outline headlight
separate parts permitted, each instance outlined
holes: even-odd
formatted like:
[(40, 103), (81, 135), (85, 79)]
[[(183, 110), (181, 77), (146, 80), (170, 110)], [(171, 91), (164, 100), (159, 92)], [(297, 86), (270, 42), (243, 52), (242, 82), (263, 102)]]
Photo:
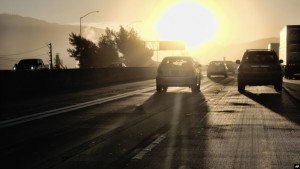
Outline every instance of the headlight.
[(35, 70), (35, 67), (33, 66), (31, 66), (31, 70)]

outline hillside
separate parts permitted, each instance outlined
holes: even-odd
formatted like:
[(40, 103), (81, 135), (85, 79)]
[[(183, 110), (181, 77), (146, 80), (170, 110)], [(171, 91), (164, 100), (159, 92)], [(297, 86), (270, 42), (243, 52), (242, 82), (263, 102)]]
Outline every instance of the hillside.
[(232, 60), (241, 59), (241, 58), (243, 54), (246, 49), (267, 49), (269, 43), (279, 43), (279, 38), (273, 37), (271, 38), (260, 39), (255, 41), (244, 43), (227, 46), (224, 47), (224, 50), (226, 54), (226, 58), (229, 60)]
[(214, 60), (223, 60), (224, 58), (227, 60), (236, 61), (237, 59), (241, 59), (246, 49), (267, 49), (269, 43), (277, 43), (279, 42), (279, 38), (273, 37), (274, 38), (269, 38), (261, 39), (245, 43), (228, 44), (224, 44), (213, 42), (206, 43), (200, 50), (198, 50), (199, 54), (199, 58), (195, 58), (202, 64), (205, 65)]
[[(11, 69), (13, 65), (23, 58), (42, 58), (46, 64), (49, 64), (49, 56), (47, 55), (49, 51), (47, 44), (52, 43), (53, 49), (53, 58), (57, 52), (60, 56), (64, 64), (69, 68), (74, 68), (76, 65), (76, 61), (68, 56), (67, 49), (72, 47), (69, 44), (69, 34), (72, 32), (79, 34), (79, 26), (63, 25), (58, 24), (54, 23), (50, 23), (32, 18), (19, 16), (17, 15), (0, 14), (0, 69)], [(89, 31), (97, 37), (105, 31), (103, 29), (91, 28), (82, 27), (83, 36), (87, 36), (87, 31)], [(27, 52), (35, 49), (39, 49), (32, 52)], [(13, 54), (19, 54), (17, 55), (11, 55)]]

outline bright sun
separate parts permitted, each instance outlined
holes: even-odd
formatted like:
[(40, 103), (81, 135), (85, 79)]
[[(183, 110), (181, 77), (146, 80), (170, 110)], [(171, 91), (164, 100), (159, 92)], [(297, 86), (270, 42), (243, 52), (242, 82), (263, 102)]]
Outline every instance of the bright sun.
[(185, 41), (187, 48), (192, 48), (196, 47), (200, 45), (204, 42), (211, 39), (215, 36), (217, 29), (217, 22), (215, 18), (211, 12), (207, 9), (202, 6), (198, 3), (186, 2), (181, 2), (183, 3), (176, 4), (172, 6), (168, 9), (163, 14), (158, 21), (156, 27), (159, 37), (163, 40), (180, 40)]

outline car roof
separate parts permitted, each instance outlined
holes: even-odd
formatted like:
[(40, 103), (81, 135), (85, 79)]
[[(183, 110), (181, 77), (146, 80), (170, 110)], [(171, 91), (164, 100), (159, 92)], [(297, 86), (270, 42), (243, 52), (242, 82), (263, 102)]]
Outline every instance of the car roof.
[(273, 50), (269, 49), (247, 49), (245, 53), (275, 53), (275, 54), (277, 53)]
[(209, 63), (224, 63), (224, 61), (212, 61)]
[(168, 56), (163, 59), (192, 59), (193, 61), (193, 58), (189, 56)]

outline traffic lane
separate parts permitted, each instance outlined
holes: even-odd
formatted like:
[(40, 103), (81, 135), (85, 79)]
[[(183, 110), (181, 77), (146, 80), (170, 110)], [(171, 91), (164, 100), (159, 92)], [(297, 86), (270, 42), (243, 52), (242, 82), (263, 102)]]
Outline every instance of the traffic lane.
[[(1, 140), (1, 156), (7, 166), (27, 168), (34, 166), (42, 167), (46, 168), (50, 166), (54, 166), (64, 162), (82, 152), (95, 146), (114, 144), (103, 148), (110, 147), (120, 148), (115, 146), (118, 140), (123, 140), (126, 137), (118, 138), (117, 131), (131, 124), (139, 123), (144, 118), (148, 125), (145, 127), (141, 124), (138, 129), (133, 129), (129, 139), (134, 137), (133, 141), (128, 142), (132, 144), (118, 144), (121, 145), (133, 145), (143, 141), (147, 135), (151, 135), (162, 126), (168, 124), (169, 113), (164, 113), (164, 110), (175, 105), (174, 99), (178, 95), (182, 95), (184, 101), (187, 101), (199, 103), (204, 100), (200, 93), (195, 95), (190, 92), (189, 88), (171, 88), (168, 93), (156, 94), (150, 93), (143, 95), (132, 96), (129, 100), (124, 99), (102, 105), (84, 109), (79, 111), (71, 112), (65, 114), (42, 119), (21, 125), (0, 130), (5, 139)], [(220, 86), (216, 86), (206, 81), (202, 87), (206, 90), (219, 91)], [(155, 113), (160, 115), (149, 121), (145, 119)], [(97, 153), (109, 152), (98, 150)], [(109, 157), (116, 158), (117, 154), (113, 156), (109, 155)], [(18, 161), (18, 163), (11, 163), (11, 161)], [(121, 148), (127, 151), (130, 148)], [(141, 129), (144, 132), (137, 132)], [(107, 140), (104, 145), (103, 140)], [(192, 99), (184, 99), (186, 98), (194, 98)], [(90, 162), (92, 158), (88, 158)], [(72, 162), (67, 164), (74, 164)], [(104, 161), (109, 162), (109, 160)]]
[(133, 82), (131, 83), (119, 84), (91, 89), (85, 89), (78, 91), (68, 91), (44, 95), (34, 96), (27, 95), (26, 97), (21, 98), (17, 98), (4, 100), (0, 102), (0, 121), (2, 121), (24, 116), (40, 112), (58, 108), (72, 105), (97, 99), (111, 96), (123, 93), (129, 92), (154, 86), (155, 84), (155, 80), (146, 80), (148, 81)]
[(299, 102), (300, 102), (300, 80), (294, 79), (292, 79), (294, 80), (286, 79), (284, 77), (283, 86), (285, 90), (285, 92), (289, 93), (288, 94)]
[[(108, 140), (105, 144), (117, 143), (114, 141), (109, 141), (113, 137), (117, 137), (112, 140), (125, 140), (117, 136), (121, 129), (126, 129), (140, 122), (147, 121), (148, 127), (140, 126), (140, 133), (137, 128), (132, 133), (135, 141), (129, 141), (130, 145), (138, 144), (142, 139), (153, 134), (158, 129), (166, 125), (165, 121), (167, 113), (163, 113), (165, 109), (168, 109), (174, 105), (173, 99), (176, 93), (165, 95), (154, 94), (150, 92), (131, 97), (127, 99), (123, 99), (105, 104), (56, 116), (51, 117), (12, 127), (1, 129), (1, 134), (5, 139), (0, 140), (1, 150), (1, 157), (7, 166), (29, 168), (37, 166), (40, 168), (43, 166), (47, 167), (59, 164), (86, 150), (98, 145), (103, 145), (102, 142)], [(193, 94), (189, 91), (181, 91), (185, 98)], [(154, 114), (160, 114), (148, 122), (148, 118)], [(204, 97), (196, 95), (198, 99), (192, 99), (195, 101)], [(18, 163), (11, 163), (11, 161), (18, 161)], [(116, 147), (111, 145), (103, 147)], [(188, 90), (186, 89), (178, 89), (181, 90)]]
[[(156, 114), (150, 118), (139, 123), (133, 128), (128, 129), (121, 133), (116, 138), (112, 138), (103, 143), (98, 145), (79, 154), (75, 157), (58, 166), (58, 168), (72, 168), (76, 167), (81, 168), (119, 168), (125, 157), (125, 159), (133, 153), (138, 146), (146, 144), (144, 143), (149, 141), (155, 136), (159, 135), (166, 130), (158, 130), (158, 126), (163, 127), (159, 129), (169, 129), (170, 123), (175, 121), (170, 121), (170, 117), (174, 110), (178, 105), (185, 104), (189, 109), (184, 116), (188, 116), (194, 112), (201, 102), (205, 104), (204, 97), (200, 94), (202, 93), (194, 94), (189, 91), (184, 90), (184, 91), (181, 90), (178, 92), (156, 93), (150, 98), (148, 102), (143, 105), (143, 110), (147, 112), (152, 112)], [(162, 110), (158, 110), (159, 107), (162, 107)], [(127, 147), (132, 144), (131, 148)], [(120, 135), (123, 138), (119, 138)], [(133, 142), (136, 145), (132, 145)]]
[[(0, 109), (2, 113), (0, 115), (0, 124), (5, 123), (8, 121), (14, 120), (18, 118), (23, 118), (27, 119), (28, 116), (35, 115), (42, 112), (49, 112), (49, 110), (57, 109), (93, 101), (108, 97), (113, 96), (113, 97), (119, 94), (129, 93), (133, 91), (141, 90), (153, 87), (155, 86), (155, 80), (146, 80), (148, 81), (143, 81), (131, 83), (125, 83), (127, 84), (109, 86), (103, 88), (89, 89), (74, 92), (58, 93), (59, 94), (54, 93), (50, 96), (46, 95), (43, 97), (34, 97), (28, 96), (28, 99), (7, 100), (4, 102), (0, 102)], [(205, 88), (210, 82), (204, 79), (201, 85)], [(219, 81), (223, 79), (217, 80)]]
[[(146, 118), (150, 114), (142, 113), (137, 109), (137, 105), (142, 103), (150, 96), (146, 94), (136, 98), (132, 97), (129, 101), (125, 99), (101, 105), (83, 109), (48, 118), (38, 120), (12, 127), (5, 128), (0, 130), (2, 138), (6, 138), (0, 140), (1, 149), (1, 158), (10, 165), (25, 166), (32, 166), (37, 165), (46, 160), (67, 151), (76, 150), (75, 152), (81, 151), (89, 146), (89, 143), (105, 138), (106, 134), (115, 131), (122, 126), (129, 125), (133, 121), (138, 121), (142, 118)], [(16, 159), (19, 163), (11, 163), (9, 162)], [(63, 160), (65, 158), (60, 156)]]
[[(148, 134), (150, 136), (158, 136), (164, 131), (155, 132), (153, 133), (154, 129), (160, 125), (168, 127), (173, 123), (177, 123), (176, 119), (170, 120), (171, 116), (177, 108), (175, 107), (188, 107), (183, 116), (189, 116), (199, 110), (200, 105), (206, 105), (206, 98), (204, 98), (202, 93), (195, 94), (190, 92), (190, 88), (170, 88), (167, 93), (157, 93), (152, 96), (149, 100), (150, 101), (143, 105), (143, 110), (149, 110), (153, 109), (153, 113), (157, 112), (156, 113), (152, 120), (148, 119), (146, 120), (134, 129), (123, 132), (117, 135), (124, 138), (120, 140), (119, 138), (115, 139), (111, 138), (104, 144), (99, 144), (93, 148), (79, 154), (75, 157), (61, 164), (58, 168), (75, 168), (73, 167), (82, 168), (119, 168), (136, 150), (141, 145), (144, 145), (153, 139), (148, 137), (146, 132), (150, 127), (153, 134)], [(214, 94), (216, 90), (219, 93), (221, 85), (212, 85), (209, 80), (203, 84), (204, 91), (208, 91), (212, 90)], [(130, 150), (127, 148), (130, 144), (134, 146), (134, 149)], [(233, 79), (226, 79), (223, 83), (229, 83)], [(122, 155), (117, 156), (120, 152), (120, 150), (129, 150), (125, 152), (122, 152)], [(164, 109), (163, 111), (159, 111), (156, 109), (162, 106)], [(143, 130), (145, 132), (139, 132), (139, 130)], [(130, 143), (138, 144), (139, 142), (139, 145), (134, 145)], [(182, 104), (187, 106), (181, 106)], [(202, 115), (206, 115), (203, 112)], [(150, 109), (146, 108), (149, 107)], [(120, 141), (123, 140), (124, 142)]]
[[(247, 91), (245, 95), (238, 93), (236, 86), (228, 86), (223, 90), (216, 94), (215, 99), (209, 100), (205, 106), (199, 108), (198, 112), (184, 118), (178, 119), (178, 123), (173, 125), (171, 130), (166, 134), (166, 138), (151, 151), (145, 155), (143, 159), (139, 160), (132, 160), (123, 167), (132, 169), (139, 168), (205, 168), (293, 168), (294, 164), (298, 164), (300, 157), (300, 129), (299, 124), (300, 120), (299, 111), (299, 102), (295, 103), (286, 93), (279, 94), (274, 91), (273, 87), (269, 86), (247, 87)], [(206, 116), (199, 116), (203, 110), (207, 110)], [(210, 94), (205, 92), (204, 97), (207, 98)]]

